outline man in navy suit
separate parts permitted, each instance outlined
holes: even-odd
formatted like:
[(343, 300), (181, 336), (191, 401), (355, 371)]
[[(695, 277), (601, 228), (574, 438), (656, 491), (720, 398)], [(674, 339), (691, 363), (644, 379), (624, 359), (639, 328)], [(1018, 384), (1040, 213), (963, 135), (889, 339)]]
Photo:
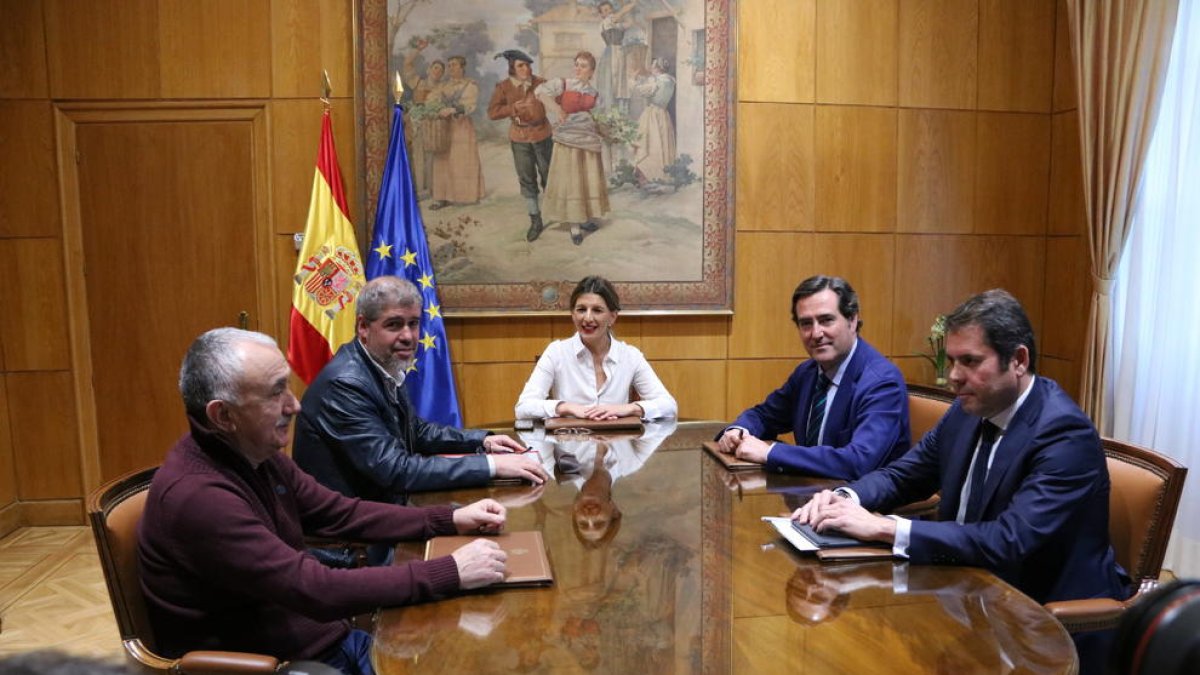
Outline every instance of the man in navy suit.
[[(1099, 437), (1090, 420), (1054, 381), (1035, 375), (1036, 349), (1031, 324), (1017, 300), (1004, 290), (990, 290), (968, 300), (946, 318), (946, 350), (951, 366), (948, 379), (957, 399), (935, 428), (902, 458), (840, 489), (821, 492), (792, 515), (798, 522), (811, 524), (818, 531), (837, 530), (858, 538), (892, 544), (894, 554), (914, 562), (985, 567), (1038, 602), (1100, 597), (1121, 598), (1127, 596), (1109, 539), (1109, 476)], [(872, 514), (929, 496), (940, 489), (939, 521), (915, 521)], [(1087, 655), (1077, 639), (1084, 663)]]
[[(859, 314), (859, 301), (853, 288), (843, 278), (818, 275), (803, 280), (792, 295), (792, 317), (810, 359), (797, 367), (782, 387), (771, 393), (763, 403), (746, 410), (717, 437), (721, 449), (742, 459), (765, 464), (767, 470), (854, 479), (902, 455), (910, 446), (909, 417), (905, 381), (897, 368), (858, 334), (863, 324)], [(796, 445), (773, 441), (779, 434), (793, 432)]]

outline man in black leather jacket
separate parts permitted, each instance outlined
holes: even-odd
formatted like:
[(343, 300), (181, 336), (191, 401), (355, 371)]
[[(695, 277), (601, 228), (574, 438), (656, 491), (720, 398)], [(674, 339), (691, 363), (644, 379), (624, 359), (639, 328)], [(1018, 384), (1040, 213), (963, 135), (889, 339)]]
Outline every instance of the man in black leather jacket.
[[(479, 430), (464, 430), (419, 419), (402, 387), (404, 371), (416, 352), (422, 307), (421, 294), (410, 281), (387, 275), (368, 282), (357, 299), (357, 339), (343, 345), (306, 391), (297, 421), (294, 457), (297, 464), (326, 486), (345, 495), (377, 501), (405, 502), (409, 492), (484, 485), (493, 477), (521, 478), (540, 484), (547, 478), (537, 458), (519, 454), (524, 448), (512, 438)], [(437, 456), (444, 453), (467, 454), (462, 457)]]

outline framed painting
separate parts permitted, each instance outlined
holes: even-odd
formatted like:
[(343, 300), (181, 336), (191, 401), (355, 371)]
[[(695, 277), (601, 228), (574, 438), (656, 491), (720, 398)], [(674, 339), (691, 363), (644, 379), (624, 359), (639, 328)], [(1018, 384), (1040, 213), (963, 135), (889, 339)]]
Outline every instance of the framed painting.
[(443, 305), (450, 315), (561, 312), (574, 285), (583, 275), (598, 274), (619, 284), (625, 310), (637, 313), (728, 313), (732, 311), (734, 108), (733, 0), (360, 0), (363, 132), (369, 209), (374, 210), (389, 138), (395, 73), (402, 78), (408, 153)]

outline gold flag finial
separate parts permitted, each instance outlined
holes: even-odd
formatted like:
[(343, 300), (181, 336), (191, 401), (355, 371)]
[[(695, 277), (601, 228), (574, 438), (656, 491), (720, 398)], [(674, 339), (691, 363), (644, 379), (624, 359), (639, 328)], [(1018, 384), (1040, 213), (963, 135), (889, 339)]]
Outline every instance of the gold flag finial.
[(322, 103), (327, 107), (331, 107), (332, 88), (330, 78), (327, 70), (323, 69), (322, 92), (323, 94), (321, 98)]
[(394, 93), (396, 102), (400, 101), (404, 92), (404, 88), (401, 77), (400, 72), (396, 70), (395, 75)]

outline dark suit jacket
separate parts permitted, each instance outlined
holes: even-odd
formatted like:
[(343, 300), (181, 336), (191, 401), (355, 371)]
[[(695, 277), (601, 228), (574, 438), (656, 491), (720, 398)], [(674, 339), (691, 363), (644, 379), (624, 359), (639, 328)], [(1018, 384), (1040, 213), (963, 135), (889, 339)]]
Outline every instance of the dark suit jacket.
[(938, 521), (913, 521), (908, 553), (912, 562), (985, 567), (1039, 602), (1096, 597), (1124, 598), (1125, 594), (1109, 540), (1109, 476), (1099, 437), (1090, 421), (1054, 381), (1039, 376), (1026, 400), (1013, 417), (995, 452), (984, 490), (981, 522), (956, 524), (961, 492), (975, 447), (980, 418), (964, 412), (957, 401), (937, 425), (912, 451), (883, 469), (871, 473), (850, 485), (866, 508), (883, 512), (942, 490)]
[[(823, 445), (809, 447), (779, 443), (771, 450), (766, 467), (768, 471), (788, 471), (853, 480), (897, 458), (911, 447), (906, 384), (899, 370), (864, 339), (860, 338), (846, 369), (831, 407), (827, 409)], [(790, 430), (801, 443), (806, 433), (809, 411), (819, 366), (811, 359), (799, 365), (783, 386), (768, 396), (764, 402), (743, 412), (730, 426), (742, 427), (757, 438), (772, 439)]]
[(485, 484), (491, 477), (486, 457), (481, 454), (460, 458), (429, 456), (438, 453), (480, 453), (487, 431), (459, 429), (421, 420), (415, 413), (401, 387), (392, 398), (386, 388), (391, 388), (357, 339), (343, 345), (305, 392), (297, 421), (293, 455), (297, 464), (324, 485), (343, 494), (378, 501), (403, 501), (408, 491), (424, 491)]

